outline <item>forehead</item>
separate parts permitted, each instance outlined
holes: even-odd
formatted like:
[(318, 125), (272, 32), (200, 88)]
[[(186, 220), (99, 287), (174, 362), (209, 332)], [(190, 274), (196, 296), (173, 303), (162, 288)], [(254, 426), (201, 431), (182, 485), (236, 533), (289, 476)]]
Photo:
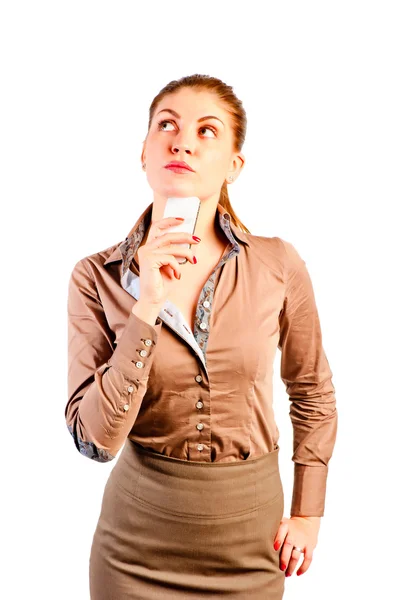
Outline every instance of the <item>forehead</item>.
[(197, 90), (188, 88), (184, 88), (180, 90), (167, 95), (163, 98), (157, 107), (155, 114), (162, 110), (170, 108), (177, 112), (183, 118), (199, 118), (206, 115), (213, 115), (220, 118), (226, 124), (228, 114), (216, 94), (206, 90)]

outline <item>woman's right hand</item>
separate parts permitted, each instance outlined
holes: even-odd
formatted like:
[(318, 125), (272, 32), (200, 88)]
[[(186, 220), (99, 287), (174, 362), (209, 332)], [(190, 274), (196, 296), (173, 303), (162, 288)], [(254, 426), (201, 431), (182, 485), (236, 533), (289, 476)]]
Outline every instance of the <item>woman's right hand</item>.
[(150, 227), (146, 243), (141, 246), (138, 251), (140, 274), (140, 300), (144, 304), (162, 307), (174, 282), (181, 277), (180, 265), (174, 256), (185, 257), (195, 265), (193, 250), (176, 244), (189, 243), (198, 243), (189, 233), (181, 232), (162, 233), (167, 229), (178, 224), (182, 221), (172, 217), (166, 217), (152, 223)]

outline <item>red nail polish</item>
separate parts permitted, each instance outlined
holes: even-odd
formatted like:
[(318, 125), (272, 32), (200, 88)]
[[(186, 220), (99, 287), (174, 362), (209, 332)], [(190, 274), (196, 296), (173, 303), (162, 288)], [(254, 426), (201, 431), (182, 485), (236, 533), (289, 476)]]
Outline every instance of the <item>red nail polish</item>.
[(284, 571), (286, 569), (286, 565), (285, 564), (281, 564), (281, 569)]
[(194, 255), (193, 257), (193, 260), (194, 264), (197, 264), (197, 259)]
[(175, 218), (175, 219), (180, 221), (184, 221), (184, 218), (176, 217)]
[(196, 241), (201, 241), (201, 238), (198, 237), (193, 235), (192, 238)]
[(274, 544), (274, 549), (277, 550), (279, 546), (279, 542), (277, 540)]
[(303, 572), (297, 572), (297, 574), (298, 576), (303, 574)]

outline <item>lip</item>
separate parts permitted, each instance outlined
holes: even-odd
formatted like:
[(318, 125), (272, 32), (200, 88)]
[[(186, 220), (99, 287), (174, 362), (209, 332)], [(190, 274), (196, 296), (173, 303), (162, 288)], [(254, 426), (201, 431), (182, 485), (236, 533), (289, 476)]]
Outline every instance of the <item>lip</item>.
[(194, 172), (194, 171), (186, 162), (182, 161), (172, 161), (165, 165), (165, 168), (172, 170), (176, 172), (182, 172), (189, 171)]

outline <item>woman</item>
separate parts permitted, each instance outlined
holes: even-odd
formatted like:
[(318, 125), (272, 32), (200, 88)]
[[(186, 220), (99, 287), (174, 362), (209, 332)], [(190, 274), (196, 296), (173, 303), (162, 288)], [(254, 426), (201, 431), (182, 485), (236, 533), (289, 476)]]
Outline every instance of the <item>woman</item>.
[[(245, 161), (242, 151), (246, 129), (246, 115), (232, 88), (215, 78), (195, 74), (170, 83), (152, 101), (147, 135), (143, 145), (142, 162), (153, 193), (153, 202), (145, 209), (123, 242), (84, 258), (75, 265), (70, 279), (68, 302), (69, 365), (66, 422), (78, 451), (98, 462), (112, 461), (123, 448), (107, 482), (90, 554), (90, 590), (92, 600), (204, 598), (218, 597), (281, 600), (286, 576), (292, 575), (304, 553), (297, 575), (308, 571), (324, 510), (328, 461), (335, 445), (337, 418), (332, 373), (323, 349), (320, 326), (311, 282), (305, 263), (292, 244), (277, 237), (254, 236), (241, 224), (230, 204), (226, 185), (237, 179)], [(281, 350), (281, 376), (288, 390), (294, 434), (294, 484), (290, 519), (283, 517), (284, 497), (278, 466), (278, 429), (273, 417), (272, 400), (273, 361), (277, 347)], [(198, 196), (201, 202), (194, 240), (187, 233), (167, 232), (178, 220), (163, 217), (165, 202), (170, 196)], [(191, 170), (178, 172), (164, 167), (171, 161), (185, 161)], [(177, 262), (178, 255), (189, 259), (183, 265)]]

